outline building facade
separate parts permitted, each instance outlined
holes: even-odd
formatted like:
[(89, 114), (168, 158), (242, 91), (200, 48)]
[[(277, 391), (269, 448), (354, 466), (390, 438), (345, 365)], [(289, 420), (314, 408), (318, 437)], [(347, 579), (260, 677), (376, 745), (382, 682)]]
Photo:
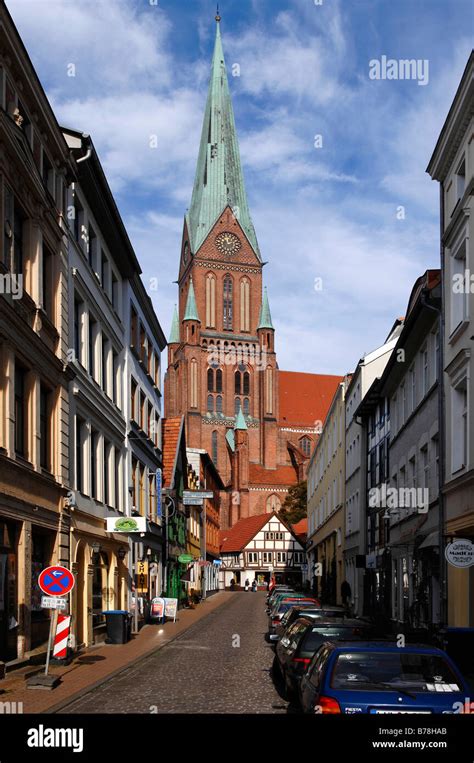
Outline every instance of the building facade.
[[(217, 32), (195, 181), (189, 211), (185, 217), (178, 277), (179, 307), (175, 313), (169, 343), (168, 367), (165, 379), (166, 416), (185, 416), (188, 447), (201, 448), (209, 453), (227, 489), (222, 493), (220, 521), (223, 527), (231, 526), (241, 518), (277, 510), (283, 502), (289, 487), (303, 478), (305, 467), (317, 437), (318, 420), (323, 420), (339, 378), (310, 375), (301, 399), (307, 399), (308, 409), (302, 413), (286, 398), (296, 393), (300, 375), (279, 371), (275, 347), (275, 333), (267, 292), (262, 290), (263, 261), (250, 215), (241, 166), (238, 142), (220, 35), (220, 20), (218, 16)], [(242, 450), (237, 471), (226, 435), (233, 429), (239, 410), (245, 418), (248, 434), (245, 456)], [(310, 386), (312, 395), (305, 393)], [(284, 412), (293, 411), (289, 418)]]
[(346, 425), (345, 486), (345, 512), (344, 549), (345, 577), (351, 589), (351, 607), (354, 615), (362, 615), (363, 605), (365, 568), (367, 547), (366, 542), (366, 485), (367, 463), (367, 433), (356, 413), (359, 406), (375, 379), (381, 375), (395, 346), (402, 322), (397, 321), (385, 343), (380, 347), (364, 356), (358, 363), (346, 392), (345, 427)]
[(335, 393), (315, 449), (311, 457), (307, 474), (308, 496), (308, 537), (307, 542), (308, 564), (312, 577), (312, 588), (315, 595), (325, 603), (332, 604), (341, 604), (341, 585), (345, 578), (343, 558), (345, 487), (345, 396), (347, 387), (350, 382), (350, 376), (344, 378)]
[(265, 590), (272, 577), (278, 583), (287, 583), (298, 586), (302, 583), (302, 568), (305, 562), (304, 546), (291, 528), (281, 521), (275, 511), (270, 514), (256, 515), (239, 521), (230, 529), (221, 531), (221, 587), (229, 589), (233, 580), (234, 588), (244, 588), (247, 580), (251, 584), (256, 580), (258, 585)]
[[(474, 263), (471, 243), (474, 239), (473, 195), (474, 181), (474, 52), (470, 57), (427, 169), (432, 178), (440, 183), (441, 261), (443, 300), (442, 333), (444, 428), (441, 452), (444, 481), (442, 500), (442, 522), (446, 544), (459, 537), (474, 541), (474, 428), (473, 411), (474, 389), (474, 356), (472, 344), (474, 305)], [(452, 626), (474, 626), (474, 566), (462, 569), (449, 564), (444, 567), (442, 579), (442, 620)]]
[(441, 288), (439, 270), (430, 270), (416, 281), (408, 305), (402, 332), (381, 378), (381, 395), (388, 400), (390, 414), (389, 469), (385, 477), (386, 492), (378, 496), (384, 510), (383, 519), (387, 526), (387, 544), (391, 557), (391, 619), (395, 628), (404, 623), (416, 628), (428, 628), (440, 621), (439, 573), (440, 569), (439, 512), (439, 384)]
[(72, 374), (67, 364), (68, 338), (68, 256), (66, 238), (66, 188), (74, 177), (74, 167), (65, 141), (26, 51), (3, 2), (0, 8), (0, 206), (3, 234), (0, 238), (0, 642), (0, 661), (6, 661), (23, 657), (48, 638), (49, 611), (42, 609), (37, 579), (42, 568), (55, 563), (69, 564), (69, 535), (70, 513), (67, 505), (69, 457), (69, 411), (68, 388)]

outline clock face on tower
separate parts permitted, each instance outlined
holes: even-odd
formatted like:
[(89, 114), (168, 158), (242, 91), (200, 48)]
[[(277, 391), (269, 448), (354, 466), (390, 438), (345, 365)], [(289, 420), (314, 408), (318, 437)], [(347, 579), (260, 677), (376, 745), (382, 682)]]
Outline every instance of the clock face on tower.
[(241, 249), (242, 245), (239, 239), (235, 234), (228, 232), (223, 232), (218, 235), (215, 242), (217, 248), (222, 254), (229, 255), (235, 254)]

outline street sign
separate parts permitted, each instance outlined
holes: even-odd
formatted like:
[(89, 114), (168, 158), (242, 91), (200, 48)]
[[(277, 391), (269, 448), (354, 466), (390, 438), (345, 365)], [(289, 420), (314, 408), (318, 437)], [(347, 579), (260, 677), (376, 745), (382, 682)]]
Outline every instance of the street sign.
[(183, 491), (183, 499), (187, 498), (191, 498), (193, 497), (203, 499), (213, 499), (215, 494), (211, 491)]
[(198, 506), (202, 506), (204, 502), (204, 499), (198, 497), (198, 498), (186, 496), (184, 497), (183, 498), (183, 504), (187, 506), (191, 505)]
[(65, 599), (55, 597), (43, 596), (41, 598), (41, 607), (47, 609), (57, 609), (62, 610), (66, 608), (67, 604), (67, 600)]
[(74, 586), (75, 581), (73, 573), (65, 567), (57, 565), (45, 568), (38, 576), (38, 585), (42, 592), (48, 596), (57, 597), (64, 596), (70, 592)]
[(157, 468), (155, 476), (156, 484), (157, 508), (157, 518), (161, 519), (162, 515), (162, 474), (161, 469)]
[(447, 544), (445, 551), (445, 557), (449, 564), (458, 568), (467, 568), (474, 565), (474, 544), (468, 539), (456, 538), (452, 543)]

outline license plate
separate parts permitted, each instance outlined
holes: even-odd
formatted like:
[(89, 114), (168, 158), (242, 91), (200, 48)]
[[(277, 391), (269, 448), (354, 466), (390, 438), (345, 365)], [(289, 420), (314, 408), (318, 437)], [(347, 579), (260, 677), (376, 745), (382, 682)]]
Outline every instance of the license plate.
[(431, 714), (431, 711), (425, 710), (426, 711), (421, 710), (389, 709), (382, 709), (372, 708), (370, 711), (371, 714)]

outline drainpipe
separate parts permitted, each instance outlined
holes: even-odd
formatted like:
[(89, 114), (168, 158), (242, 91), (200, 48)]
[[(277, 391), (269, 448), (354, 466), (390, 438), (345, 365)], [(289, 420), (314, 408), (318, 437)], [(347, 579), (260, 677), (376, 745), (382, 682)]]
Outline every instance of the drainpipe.
[(90, 142), (90, 138), (89, 134), (83, 134), (82, 136), (84, 140), (88, 140), (89, 142), (89, 146), (85, 155), (76, 160), (76, 164), (83, 162), (89, 159), (92, 154), (92, 148)]

